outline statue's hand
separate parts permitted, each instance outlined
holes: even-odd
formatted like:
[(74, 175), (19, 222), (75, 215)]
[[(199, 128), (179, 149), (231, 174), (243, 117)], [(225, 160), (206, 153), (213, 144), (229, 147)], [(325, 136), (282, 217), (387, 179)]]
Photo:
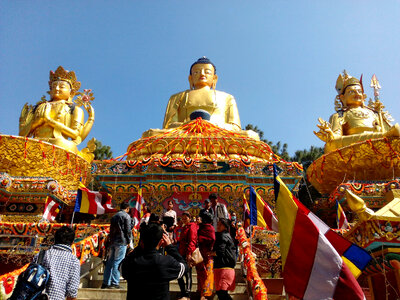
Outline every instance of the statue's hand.
[(328, 142), (334, 139), (335, 135), (333, 131), (332, 130), (331, 125), (329, 122), (322, 120), (324, 119), (319, 118), (318, 120), (320, 124), (316, 124), (319, 129), (318, 133), (314, 131), (314, 134), (323, 141), (326, 142)]

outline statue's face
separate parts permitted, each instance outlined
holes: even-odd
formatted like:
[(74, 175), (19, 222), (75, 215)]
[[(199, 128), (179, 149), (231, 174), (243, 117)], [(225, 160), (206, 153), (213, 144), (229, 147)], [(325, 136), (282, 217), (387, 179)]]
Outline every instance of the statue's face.
[(364, 102), (366, 96), (363, 93), (362, 89), (360, 85), (354, 85), (347, 87), (344, 94), (339, 96), (344, 106), (349, 107), (355, 107), (362, 106)]
[(215, 85), (218, 77), (215, 73), (214, 67), (210, 64), (197, 64), (192, 67), (191, 73), (189, 76), (189, 81), (194, 88), (197, 89), (202, 88), (207, 86), (211, 88), (216, 86)]
[(71, 94), (71, 88), (69, 83), (65, 81), (53, 81), (51, 85), (50, 95), (52, 100), (67, 100), (70, 98)]

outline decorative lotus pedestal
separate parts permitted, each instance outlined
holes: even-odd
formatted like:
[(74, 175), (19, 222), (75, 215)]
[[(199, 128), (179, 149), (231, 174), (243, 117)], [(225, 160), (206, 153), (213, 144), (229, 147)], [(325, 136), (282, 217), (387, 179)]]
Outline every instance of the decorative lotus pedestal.
[(301, 165), (285, 161), (273, 153), (267, 144), (231, 131), (223, 129), (199, 118), (178, 128), (169, 130), (162, 134), (137, 140), (129, 145), (127, 152), (119, 161), (94, 161), (92, 165), (93, 176), (112, 194), (117, 203), (136, 197), (140, 183), (142, 185), (144, 198), (154, 213), (162, 214), (169, 200), (174, 201), (174, 208), (179, 214), (184, 211), (189, 211), (196, 216), (210, 193), (218, 193), (220, 201), (226, 204), (229, 211), (235, 211), (241, 216), (243, 212), (243, 194), (251, 184), (262, 197), (274, 205), (272, 164), (276, 163), (284, 170), (281, 176), (290, 187), (295, 189), (301, 177), (302, 171)]
[(30, 138), (6, 135), (0, 135), (0, 200), (2, 204), (0, 208), (1, 221), (22, 222), (35, 222), (40, 220), (43, 216), (44, 206), (47, 197), (51, 197), (63, 206), (63, 217), (71, 211), (75, 201), (76, 193), (80, 179), (84, 184), (91, 179), (90, 168), (90, 160), (87, 158), (56, 146), (36, 139)]

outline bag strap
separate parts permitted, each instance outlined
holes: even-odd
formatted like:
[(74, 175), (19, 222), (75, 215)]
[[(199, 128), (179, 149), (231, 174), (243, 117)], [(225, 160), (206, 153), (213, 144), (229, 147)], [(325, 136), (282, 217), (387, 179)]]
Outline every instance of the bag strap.
[(45, 252), (45, 250), (40, 250), (37, 261), (38, 262), (36, 263), (41, 265), (43, 261)]

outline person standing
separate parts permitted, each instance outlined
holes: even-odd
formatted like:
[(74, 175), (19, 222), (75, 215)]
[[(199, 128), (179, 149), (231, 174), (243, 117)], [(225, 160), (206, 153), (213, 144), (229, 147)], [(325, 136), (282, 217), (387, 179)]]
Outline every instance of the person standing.
[[(197, 225), (191, 221), (191, 217), (189, 212), (183, 212), (182, 217), (183, 228), (180, 236), (179, 245), (179, 252), (186, 260), (186, 262), (190, 262), (192, 254), (196, 248), (197, 240)], [(178, 279), (178, 283), (181, 291), (181, 299), (189, 299), (192, 286), (192, 268), (188, 263), (188, 270), (185, 274), (185, 281), (183, 277)]]
[(200, 292), (201, 300), (206, 299), (205, 296), (211, 296), (213, 289), (213, 260), (211, 254), (215, 241), (215, 230), (212, 224), (212, 216), (209, 212), (204, 212), (201, 217), (201, 223), (199, 224), (198, 237), (198, 246), (201, 254), (203, 258), (203, 262), (196, 265), (196, 269), (198, 281), (198, 292)]
[(104, 272), (103, 283), (101, 287), (103, 289), (110, 288), (119, 289), (120, 275), (119, 266), (122, 261), (125, 257), (127, 246), (131, 242), (132, 238), (132, 219), (128, 213), (130, 209), (128, 203), (123, 202), (120, 206), (120, 211), (114, 215), (111, 219), (109, 239), (110, 247), (107, 260), (106, 265)]
[(223, 203), (219, 203), (218, 200), (217, 194), (213, 193), (209, 195), (209, 198), (211, 202), (211, 208), (213, 212), (213, 225), (215, 230), (217, 230), (217, 224), (219, 220), (220, 219), (224, 218), (225, 219), (229, 219), (229, 217), (228, 212), (226, 207)]
[(215, 289), (219, 299), (221, 300), (232, 299), (230, 295), (228, 294), (228, 290), (233, 291), (235, 288), (235, 272), (234, 268), (236, 263), (235, 246), (231, 236), (230, 237), (229, 230), (230, 225), (228, 219), (221, 218), (218, 222), (217, 228), (216, 239), (214, 246), (215, 255), (214, 260), (214, 269)]
[[(45, 292), (48, 296), (50, 300), (75, 300), (77, 297), (80, 279), (80, 263), (77, 257), (72, 252), (71, 246), (75, 238), (75, 231), (71, 228), (67, 226), (63, 226), (56, 231), (54, 238), (54, 245), (49, 248), (45, 253), (43, 260), (42, 265), (49, 270), (50, 275), (49, 280), (46, 286)], [(37, 254), (34, 259), (35, 263), (38, 258)]]
[(213, 217), (213, 209), (211, 207), (211, 201), (208, 199), (207, 198), (204, 202), (204, 208), (201, 209), (199, 215), (201, 218), (202, 214), (203, 214), (207, 212), (208, 213), (212, 215)]
[(174, 201), (170, 200), (168, 202), (168, 207), (163, 216), (163, 224), (165, 224), (167, 228), (167, 231), (169, 235), (171, 241), (173, 241), (174, 235), (174, 230), (177, 225), (177, 215), (173, 208), (174, 208), (173, 202)]
[[(185, 261), (174, 246), (172, 245), (168, 235), (160, 225), (154, 223), (145, 226), (141, 232), (141, 243), (126, 257), (122, 263), (122, 276), (126, 279), (128, 284), (127, 299), (141, 299), (164, 300), (170, 299), (169, 290), (169, 282), (175, 279), (181, 278), (186, 271), (187, 266)], [(160, 247), (164, 247), (165, 251), (168, 255), (162, 255), (159, 251)]]

